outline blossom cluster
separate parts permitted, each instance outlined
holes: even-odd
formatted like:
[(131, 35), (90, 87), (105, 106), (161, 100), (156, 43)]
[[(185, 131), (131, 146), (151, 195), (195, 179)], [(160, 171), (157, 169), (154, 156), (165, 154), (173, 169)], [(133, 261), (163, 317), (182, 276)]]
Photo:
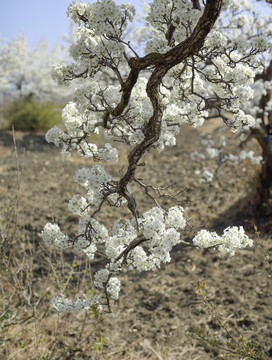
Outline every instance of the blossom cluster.
[[(214, 175), (218, 170), (218, 165), (223, 163), (229, 161), (236, 165), (247, 159), (254, 165), (261, 164), (264, 158), (260, 155), (255, 155), (253, 150), (245, 151), (247, 150), (242, 150), (237, 154), (230, 153), (226, 150), (223, 149), (226, 145), (226, 138), (223, 134), (219, 137), (219, 141), (217, 143), (212, 139), (210, 134), (201, 133), (201, 140), (200, 142), (203, 147), (203, 151), (201, 152), (195, 151), (190, 154), (191, 159), (194, 160), (199, 159), (203, 161), (201, 163), (205, 168), (203, 171), (199, 170), (199, 169), (194, 172), (200, 179), (200, 183), (209, 183), (213, 181)], [(208, 158), (216, 160), (216, 169), (214, 164), (208, 164)], [(220, 128), (221, 132), (226, 129)], [(209, 165), (209, 170), (205, 169)]]
[[(201, 141), (202, 145), (207, 144), (207, 146), (205, 149), (210, 158), (215, 159), (219, 157), (220, 154), (221, 158), (221, 161), (231, 161), (236, 164), (237, 164), (241, 161), (248, 159), (250, 160), (252, 164), (260, 164), (264, 158), (260, 155), (255, 157), (255, 152), (252, 150), (247, 151), (243, 150), (242, 149), (238, 155), (230, 154), (231, 153), (222, 154), (223, 148), (224, 147), (226, 146), (226, 142), (225, 137), (221, 137), (219, 142), (219, 146), (215, 148), (215, 145), (214, 141), (210, 139), (209, 139), (207, 143), (205, 139)], [(196, 156), (200, 158), (205, 159), (205, 155), (201, 153), (196, 153), (198, 154), (192, 153), (191, 156), (194, 159)]]
[(125, 47), (121, 38), (123, 34), (127, 29), (128, 21), (132, 21), (135, 14), (135, 8), (130, 4), (117, 5), (113, 0), (101, 0), (94, 3), (87, 3), (73, 1), (68, 7), (67, 14), (78, 26), (76, 40), (70, 47), (70, 54), (75, 61), (72, 65), (64, 66), (55, 66), (52, 71), (52, 76), (60, 84), (65, 84), (71, 80), (80, 77), (82, 73), (86, 77), (92, 78), (103, 68), (108, 66), (104, 63), (115, 61), (119, 62), (122, 60), (125, 64), (125, 59), (123, 55), (119, 56), (125, 52)]
[[(105, 245), (105, 252), (110, 262), (105, 268), (98, 271), (94, 276), (96, 287), (101, 289), (105, 288), (109, 296), (114, 299), (118, 299), (121, 284), (119, 279), (111, 275), (120, 270), (121, 258), (118, 263), (116, 260), (129, 244), (133, 242), (137, 237), (138, 231), (142, 232), (146, 242), (147, 249), (141, 246), (138, 246), (130, 252), (127, 261), (129, 269), (135, 268), (139, 271), (155, 270), (162, 263), (170, 262), (170, 252), (174, 246), (180, 242), (180, 234), (177, 230), (183, 230), (187, 224), (183, 214), (184, 210), (180, 207), (171, 207), (167, 213), (161, 207), (155, 207), (144, 213), (142, 219), (139, 219), (140, 227), (137, 231), (135, 220), (118, 220), (114, 223), (111, 237), (105, 226), (82, 211), (86, 204), (80, 197), (76, 196), (69, 203), (69, 209), (77, 212), (79, 216), (82, 216), (79, 225), (78, 235), (76, 239), (72, 240), (62, 233), (58, 225), (49, 223), (45, 225), (42, 234), (42, 238), (46, 244), (54, 243), (59, 250), (64, 250), (72, 248), (79, 252), (84, 252), (90, 259), (94, 258), (98, 243)], [(53, 299), (54, 307), (64, 311), (63, 308), (73, 310), (75, 308), (84, 307), (86, 302), (82, 305), (81, 300), (71, 301), (61, 296)], [(80, 182), (86, 185), (88, 178), (81, 173), (76, 177), (81, 179)]]
[(122, 31), (126, 30), (127, 25), (126, 20), (132, 21), (135, 14), (135, 9), (132, 4), (123, 4), (119, 6), (112, 0), (103, 0), (93, 3), (87, 3), (73, 1), (68, 7), (67, 16), (71, 16), (72, 20), (80, 25), (82, 19), (86, 19), (88, 23), (88, 28), (96, 35), (105, 35), (109, 37), (111, 35), (117, 36), (121, 34), (121, 30)]
[(49, 244), (54, 243), (55, 247), (59, 250), (65, 250), (71, 247), (72, 246), (67, 235), (63, 234), (60, 229), (58, 225), (56, 224), (47, 223), (44, 227), (42, 233), (41, 233), (43, 241), (47, 244)]
[(95, 281), (95, 286), (102, 289), (105, 288), (105, 284), (106, 285), (106, 289), (111, 298), (115, 300), (117, 300), (118, 299), (120, 290), (121, 284), (120, 280), (116, 277), (110, 277), (110, 273), (108, 269), (101, 269), (96, 273), (94, 277)]
[(244, 150), (243, 149), (240, 153), (239, 157), (241, 160), (248, 159), (250, 160), (252, 164), (260, 164), (262, 162), (263, 158), (260, 154), (260, 156), (256, 156), (254, 155), (254, 151), (251, 150), (247, 152)]
[(102, 201), (104, 193), (108, 185), (112, 178), (104, 169), (100, 164), (94, 164), (91, 169), (83, 168), (77, 171), (74, 178), (75, 182), (84, 187), (87, 191), (86, 196), (90, 205), (95, 205)]
[(199, 231), (197, 235), (193, 239), (193, 244), (203, 249), (212, 247), (216, 248), (219, 252), (219, 256), (222, 257), (227, 256), (225, 255), (233, 256), (237, 250), (242, 249), (248, 246), (252, 247), (254, 241), (246, 235), (242, 226), (238, 227), (233, 225), (233, 227), (229, 227), (225, 229), (222, 236), (220, 236), (215, 232), (211, 232), (204, 230)]
[(68, 299), (62, 294), (59, 295), (54, 297), (53, 297), (51, 302), (51, 306), (60, 312), (79, 312), (83, 310), (87, 310), (95, 306), (97, 307), (98, 311), (102, 311), (102, 307), (99, 303), (99, 297), (98, 295), (90, 296), (85, 296), (83, 299), (79, 298), (75, 299), (77, 300), (72, 300)]
[[(104, 225), (90, 217), (81, 220), (79, 228), (79, 237), (74, 241), (69, 240), (60, 230), (57, 224), (46, 224), (42, 233), (43, 240), (47, 243), (54, 242), (58, 249), (64, 250), (70, 247), (83, 252), (92, 259), (97, 249), (96, 244), (99, 242), (105, 246), (105, 251), (107, 256), (110, 261), (105, 268), (97, 271), (94, 276), (94, 283), (97, 288), (105, 289), (110, 297), (114, 299), (118, 299), (121, 285), (120, 281), (117, 277), (112, 275), (120, 270), (122, 258), (116, 263), (116, 260), (130, 244), (137, 239), (137, 231), (134, 220), (127, 220), (123, 221), (120, 219), (115, 222), (112, 231), (111, 237)], [(140, 220), (140, 229), (146, 241), (146, 249), (142, 246), (138, 246), (131, 250), (127, 259), (128, 268), (140, 271), (154, 270), (159, 267), (161, 263), (166, 263), (171, 260), (170, 253), (173, 247), (180, 242), (180, 234), (177, 230), (184, 230), (186, 225), (186, 221), (183, 215), (183, 208), (179, 207), (170, 208), (168, 212), (163, 211), (161, 207), (155, 207), (146, 212)], [(230, 227), (225, 229), (222, 236), (202, 230), (194, 237), (193, 242), (197, 247), (203, 248), (214, 247), (218, 250), (221, 257), (226, 255), (233, 256), (236, 250), (242, 249), (253, 244), (252, 240), (248, 238), (242, 227)], [(84, 300), (78, 299), (76, 301), (70, 300), (61, 295), (52, 299), (52, 306), (61, 311), (79, 311), (87, 308), (93, 304), (99, 304), (99, 297)], [(60, 241), (60, 238), (65, 238), (65, 241)]]
[(247, 102), (244, 107), (249, 109), (250, 114), (255, 117), (256, 117), (256, 121), (254, 127), (255, 128), (259, 128), (261, 123), (262, 123), (264, 118), (269, 116), (270, 115), (268, 114), (272, 112), (272, 99), (267, 99), (267, 101), (263, 102), (261, 101), (262, 97), (268, 96), (270, 92), (271, 94), (272, 88), (272, 81), (267, 81), (262, 79), (258, 79), (254, 84), (254, 96), (251, 102)]
[[(86, 134), (90, 133), (89, 129), (86, 129), (83, 123), (84, 119), (80, 114), (74, 116), (68, 117), (69, 121), (66, 121), (67, 115), (66, 108), (64, 108), (63, 113), (64, 124), (67, 126), (67, 132), (65, 132), (56, 125), (47, 132), (45, 137), (47, 142), (52, 143), (56, 146), (62, 148), (61, 152), (63, 157), (71, 156), (71, 151), (74, 150), (78, 152), (82, 156), (86, 159), (92, 157), (97, 160), (114, 161), (118, 161), (118, 150), (108, 143), (105, 144), (104, 148), (98, 148), (96, 144), (91, 143), (86, 140)], [(89, 128), (93, 125), (89, 122), (87, 126)], [(73, 126), (73, 129), (70, 128)], [(80, 125), (76, 125), (80, 123)], [(72, 126), (69, 124), (73, 124)]]
[(212, 172), (206, 169), (202, 172), (199, 170), (195, 170), (195, 175), (201, 176), (200, 181), (200, 183), (208, 183), (212, 182), (214, 175)]
[[(151, 39), (147, 42), (145, 50), (146, 54), (153, 52), (165, 52), (187, 38), (189, 34), (187, 29), (189, 26), (194, 27), (202, 14), (203, 9), (200, 11), (193, 8), (192, 0), (174, 0), (176, 1), (168, 0), (155, 0), (149, 5), (146, 23), (152, 27), (151, 34)], [(171, 24), (175, 27), (175, 31), (171, 40), (169, 41), (165, 35), (168, 33), (170, 24)]]

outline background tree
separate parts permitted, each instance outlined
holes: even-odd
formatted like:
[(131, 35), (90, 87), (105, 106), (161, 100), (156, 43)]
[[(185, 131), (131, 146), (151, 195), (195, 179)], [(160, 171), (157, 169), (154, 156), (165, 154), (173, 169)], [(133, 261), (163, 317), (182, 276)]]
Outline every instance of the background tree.
[[(266, 223), (267, 231), (271, 225), (270, 221), (272, 213), (272, 118), (272, 61), (271, 50), (263, 54), (259, 58), (263, 63), (263, 67), (253, 66), (252, 68), (255, 74), (254, 81), (252, 88), (254, 92), (252, 98), (242, 104), (242, 109), (252, 115), (256, 120), (256, 124), (250, 128), (246, 126), (240, 129), (242, 135), (241, 148), (252, 138), (255, 138), (261, 147), (262, 153), (262, 166), (253, 199), (246, 206), (250, 208), (251, 214), (256, 220)], [(271, 21), (272, 19), (272, 11), (264, 13), (255, 11), (254, 8), (250, 2), (243, 1), (239, 2), (229, 3), (227, 18), (220, 18), (215, 27), (222, 35), (226, 39), (233, 44), (233, 52), (238, 51), (242, 40), (250, 42), (256, 37), (260, 36), (266, 41), (271, 41), (272, 35)], [(220, 155), (220, 164), (225, 161), (232, 160), (237, 161), (239, 157), (226, 154), (222, 157), (222, 152), (208, 145), (207, 151), (210, 152), (211, 158)], [(240, 159), (250, 158), (254, 164), (258, 161), (257, 157), (252, 156), (252, 152), (246, 153), (243, 149), (240, 155)], [(226, 114), (221, 114), (227, 124), (232, 122), (232, 117)]]
[(26, 37), (22, 35), (17, 35), (6, 44), (2, 42), (0, 50), (0, 73), (1, 91), (4, 96), (8, 96), (11, 99), (23, 99), (27, 100), (34, 99), (38, 99), (44, 101), (62, 101), (67, 100), (68, 92), (61, 88), (54, 82), (50, 76), (50, 72), (53, 65), (64, 60), (64, 55), (60, 45), (56, 44), (51, 51), (48, 51), (48, 45), (46, 41), (42, 40), (31, 50), (30, 50)]
[[(259, 69), (255, 69), (254, 90), (254, 95), (252, 100), (243, 107), (249, 110), (256, 120), (256, 125), (249, 130), (248, 135), (248, 139), (254, 137), (258, 142), (262, 150), (262, 158), (263, 156), (262, 166), (255, 194), (251, 204), (254, 216), (257, 220), (261, 220), (269, 221), (272, 215), (272, 124), (272, 60), (271, 50), (267, 53), (262, 54), (262, 59), (265, 65), (263, 70)], [(257, 13), (249, 3), (247, 6), (242, 6), (233, 13), (231, 23), (233, 28), (237, 28), (231, 34), (232, 37), (240, 36), (249, 41), (255, 36), (261, 35), (267, 38), (271, 43), (272, 37), (272, 29), (271, 25), (272, 15), (272, 11), (264, 13)], [(266, 2), (271, 4), (271, 1)]]
[(272, 227), (270, 220), (272, 215), (272, 58), (262, 73), (256, 75), (256, 80), (255, 84), (258, 89), (255, 99), (254, 110), (258, 125), (251, 129), (249, 137), (254, 137), (258, 142), (261, 147), (263, 160), (262, 166), (256, 190), (256, 193), (252, 201), (253, 211), (254, 216), (259, 220), (264, 220), (269, 223), (266, 224), (267, 230)]
[(61, 121), (60, 110), (60, 106), (69, 99), (71, 92), (70, 88), (62, 88), (51, 78), (50, 73), (52, 66), (61, 61), (65, 61), (65, 53), (59, 44), (56, 44), (52, 50), (48, 52), (48, 47), (46, 41), (40, 41), (31, 51), (28, 45), (26, 36), (18, 35), (11, 39), (9, 43), (0, 45), (0, 76), (2, 116), (7, 123), (8, 128), (12, 122), (16, 130), (35, 130), (48, 129)]

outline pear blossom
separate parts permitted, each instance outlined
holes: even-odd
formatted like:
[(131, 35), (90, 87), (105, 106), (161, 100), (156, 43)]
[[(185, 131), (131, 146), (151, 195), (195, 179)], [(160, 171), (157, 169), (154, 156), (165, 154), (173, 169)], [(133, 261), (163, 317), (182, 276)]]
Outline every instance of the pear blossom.
[[(262, 68), (261, 53), (271, 47), (268, 41), (258, 33), (249, 43), (244, 38), (219, 30), (235, 20), (238, 26), (250, 27), (252, 21), (241, 14), (236, 20), (234, 14), (241, 9), (251, 11), (248, 1), (227, 0), (223, 2), (224, 12), (204, 40), (201, 48), (193, 51), (183, 60), (169, 68), (163, 62), (174, 57), (172, 53), (182, 43), (190, 43), (195, 28), (205, 13), (204, 9), (207, 2), (201, 2), (199, 8), (190, 0), (154, 0), (147, 5), (146, 28), (139, 34), (145, 34), (145, 56), (140, 57), (133, 42), (126, 38), (126, 31), (135, 14), (133, 5), (117, 5), (111, 0), (101, 0), (93, 3), (73, 2), (69, 5), (67, 14), (78, 26), (75, 42), (71, 46), (70, 53), (73, 59), (72, 64), (55, 66), (52, 72), (53, 78), (64, 85), (80, 78), (80, 83), (75, 90), (74, 99), (63, 110), (64, 131), (56, 128), (47, 132), (46, 139), (63, 149), (65, 155), (75, 151), (85, 158), (106, 161), (118, 160), (118, 152), (111, 140), (123, 141), (129, 148), (127, 171), (119, 177), (109, 174), (101, 164), (93, 164), (77, 171), (74, 177), (75, 182), (83, 187), (84, 195), (74, 195), (67, 206), (79, 217), (78, 235), (70, 242), (57, 225), (45, 224), (42, 236), (46, 244), (55, 243), (59, 249), (71, 248), (84, 253), (92, 261), (98, 251), (106, 258), (106, 265), (94, 274), (94, 285), (97, 291), (104, 292), (106, 298), (118, 299), (121, 286), (118, 274), (122, 269), (142, 271), (156, 270), (170, 261), (172, 248), (182, 242), (182, 236), (188, 222), (180, 201), (170, 194), (161, 194), (168, 186), (160, 188), (143, 183), (137, 176), (136, 169), (143, 154), (152, 148), (159, 152), (167, 146), (175, 146), (177, 136), (185, 123), (195, 127), (201, 126), (209, 116), (212, 109), (218, 115), (227, 112), (233, 113), (234, 121), (229, 125), (236, 131), (244, 126), (251, 127), (255, 124), (254, 118), (242, 107), (254, 95), (253, 86), (256, 68)], [(221, 235), (203, 229), (193, 239), (194, 246), (201, 248), (215, 248), (221, 256), (232, 255), (237, 251), (253, 244), (241, 227), (229, 227)], [(69, 300), (61, 295), (53, 299), (53, 306), (60, 311), (73, 311), (86, 308), (91, 303), (98, 304), (100, 298)], [(104, 206), (127, 207), (131, 216), (121, 218), (107, 226), (95, 217)], [(132, 183), (140, 187), (157, 205), (144, 212), (139, 208)], [(214, 141), (203, 137), (201, 143), (208, 149), (204, 152), (214, 159), (221, 154)], [(101, 148), (89, 141), (92, 134), (102, 134), (109, 141)], [(203, 182), (211, 182), (214, 176), (208, 169), (200, 173)], [(169, 207), (160, 199), (166, 196), (178, 205)], [(190, 157), (207, 158), (203, 153), (196, 152)], [(254, 157), (243, 153), (240, 157)]]

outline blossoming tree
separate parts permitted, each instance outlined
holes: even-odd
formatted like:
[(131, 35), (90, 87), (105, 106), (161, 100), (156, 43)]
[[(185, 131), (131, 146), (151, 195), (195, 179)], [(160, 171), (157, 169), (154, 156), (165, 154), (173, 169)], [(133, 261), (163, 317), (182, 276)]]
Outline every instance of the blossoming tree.
[[(223, 138), (221, 143), (215, 146), (213, 140), (203, 139), (202, 142), (206, 147), (205, 152), (212, 158), (220, 158), (219, 165), (226, 161), (232, 161), (236, 162), (246, 159), (250, 159), (253, 164), (262, 163), (262, 167), (254, 196), (251, 203), (252, 214), (256, 220), (260, 219), (266, 223), (271, 218), (272, 212), (272, 125), (272, 62), (271, 51), (262, 54), (263, 67), (253, 67), (254, 75), (254, 83), (252, 87), (253, 96), (246, 101), (242, 106), (242, 110), (249, 112), (256, 119), (256, 123), (251, 127), (245, 126), (242, 130), (241, 152), (237, 155), (233, 154), (223, 154), (223, 148), (226, 144)], [(250, 2), (239, 2), (237, 1), (232, 3), (227, 12), (228, 20), (222, 18), (216, 23), (215, 27), (222, 35), (224, 39), (232, 43), (235, 49), (239, 49), (242, 42), (250, 42), (252, 38), (260, 35), (270, 41), (272, 40), (272, 29), (271, 25), (272, 17), (272, 9), (265, 12), (256, 12)], [(256, 139), (260, 146), (262, 151), (262, 156), (255, 156), (252, 150), (247, 152), (242, 148), (252, 136)], [(213, 173), (209, 172), (210, 177), (206, 176), (207, 181), (211, 181), (213, 177)], [(199, 156), (197, 157), (206, 158), (201, 154), (193, 153), (192, 157)], [(227, 121), (231, 121), (231, 117), (225, 114)]]
[(66, 100), (68, 95), (71, 91), (67, 89), (60, 88), (50, 76), (50, 68), (56, 63), (60, 62), (64, 59), (61, 48), (58, 44), (49, 52), (48, 47), (46, 42), (42, 40), (31, 50), (30, 49), (26, 37), (22, 35), (17, 35), (10, 40), (7, 44), (2, 43), (0, 49), (0, 86), (2, 94), (8, 96), (11, 100), (20, 99), (28, 100), (37, 99), (44, 101), (61, 101)]
[[(117, 5), (111, 0), (99, 0), (94, 3), (73, 2), (68, 8), (68, 15), (78, 24), (77, 41), (69, 49), (74, 62), (68, 66), (55, 66), (52, 75), (59, 83), (65, 85), (76, 79), (80, 79), (82, 84), (75, 91), (74, 101), (69, 103), (63, 111), (63, 120), (66, 130), (55, 127), (48, 131), (46, 139), (62, 149), (63, 156), (69, 156), (74, 149), (83, 157), (97, 160), (118, 160), (118, 151), (109, 144), (101, 148), (89, 142), (89, 135), (102, 130), (106, 139), (116, 139), (130, 145), (127, 168), (119, 178), (114, 178), (99, 164), (78, 170), (73, 179), (87, 191), (85, 197), (74, 195), (67, 207), (79, 217), (79, 231), (73, 238), (63, 233), (57, 224), (46, 224), (42, 232), (42, 238), (47, 244), (54, 243), (57, 249), (74, 249), (87, 255), (92, 261), (98, 252), (107, 258), (107, 266), (94, 274), (94, 284), (105, 296), (97, 294), (74, 300), (67, 298), (62, 294), (53, 298), (52, 305), (60, 311), (78, 311), (96, 304), (100, 310), (104, 304), (107, 310), (111, 310), (110, 298), (117, 299), (120, 289), (120, 281), (116, 275), (124, 268), (142, 271), (159, 269), (161, 263), (169, 262), (171, 249), (180, 242), (202, 248), (212, 247), (218, 250), (220, 256), (233, 255), (236, 250), (253, 245), (241, 226), (224, 229), (223, 235), (202, 230), (194, 237), (192, 244), (181, 241), (181, 234), (186, 226), (184, 211), (178, 199), (172, 196), (175, 205), (167, 209), (161, 205), (162, 189), (144, 183), (137, 175), (137, 170), (143, 156), (151, 147), (161, 151), (167, 146), (174, 146), (176, 137), (183, 123), (188, 123), (195, 127), (202, 125), (212, 108), (219, 116), (228, 111), (233, 112), (235, 121), (231, 123), (224, 117), (226, 124), (236, 129), (254, 125), (254, 118), (241, 110), (243, 104), (252, 94), (251, 85), (254, 80), (254, 68), (264, 65), (255, 57), (270, 46), (265, 37), (257, 35), (248, 42), (238, 38), (235, 43), (213, 27), (221, 12), (234, 5), (235, 1), (209, 0), (152, 0), (146, 19), (150, 37), (146, 44), (144, 57), (139, 55), (131, 42), (126, 40), (125, 33), (129, 21), (133, 20), (136, 11), (132, 5)], [(110, 229), (96, 219), (103, 206), (126, 206), (132, 217), (115, 221)], [(131, 189), (131, 183), (136, 183), (154, 201), (155, 206), (143, 214), (139, 210), (136, 196)]]
[[(253, 137), (256, 139), (262, 150), (262, 166), (253, 200), (251, 202), (254, 217), (263, 221), (267, 225), (271, 227), (271, 223), (269, 224), (272, 214), (272, 120), (272, 59), (271, 50), (262, 54), (263, 68), (258, 68), (254, 70), (255, 74), (253, 89), (254, 93), (252, 98), (244, 104), (243, 109), (246, 109), (256, 120), (255, 126), (248, 128), (246, 126), (243, 132), (248, 137), (242, 142), (242, 146), (249, 139)], [(272, 18), (272, 9), (265, 12), (256, 12), (250, 3), (246, 4), (236, 4), (231, 20), (232, 30), (229, 35), (235, 40), (238, 36), (248, 42), (252, 37), (261, 35), (271, 42), (272, 40), (272, 28), (271, 24)], [(247, 155), (255, 163), (258, 158)], [(246, 155), (242, 150), (242, 158)], [(270, 0), (265, 1), (271, 4)]]

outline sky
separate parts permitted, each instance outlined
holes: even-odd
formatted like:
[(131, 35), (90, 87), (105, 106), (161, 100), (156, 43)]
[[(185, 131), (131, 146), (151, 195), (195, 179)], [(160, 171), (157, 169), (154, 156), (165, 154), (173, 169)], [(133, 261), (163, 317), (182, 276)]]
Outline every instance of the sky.
[[(67, 18), (66, 13), (68, 6), (73, 0), (0, 0), (0, 36), (5, 41), (9, 41), (14, 36), (20, 33), (25, 35), (31, 47), (38, 43), (42, 38), (47, 40), (52, 47), (56, 42), (61, 41), (63, 35), (69, 35), (69, 18)], [(141, 9), (141, 0), (115, 0), (119, 4), (129, 2), (133, 3), (136, 9)]]
[[(0, 0), (0, 36), (5, 42), (10, 40), (14, 36), (20, 33), (25, 35), (31, 48), (41, 40), (42, 38), (47, 40), (52, 48), (55, 43), (61, 41), (64, 34), (69, 35), (69, 20), (66, 15), (66, 11), (68, 6), (73, 0)], [(115, 0), (119, 4), (125, 2), (131, 2), (137, 10), (141, 9), (142, 0)], [(263, 5), (259, 5), (261, 8)]]

